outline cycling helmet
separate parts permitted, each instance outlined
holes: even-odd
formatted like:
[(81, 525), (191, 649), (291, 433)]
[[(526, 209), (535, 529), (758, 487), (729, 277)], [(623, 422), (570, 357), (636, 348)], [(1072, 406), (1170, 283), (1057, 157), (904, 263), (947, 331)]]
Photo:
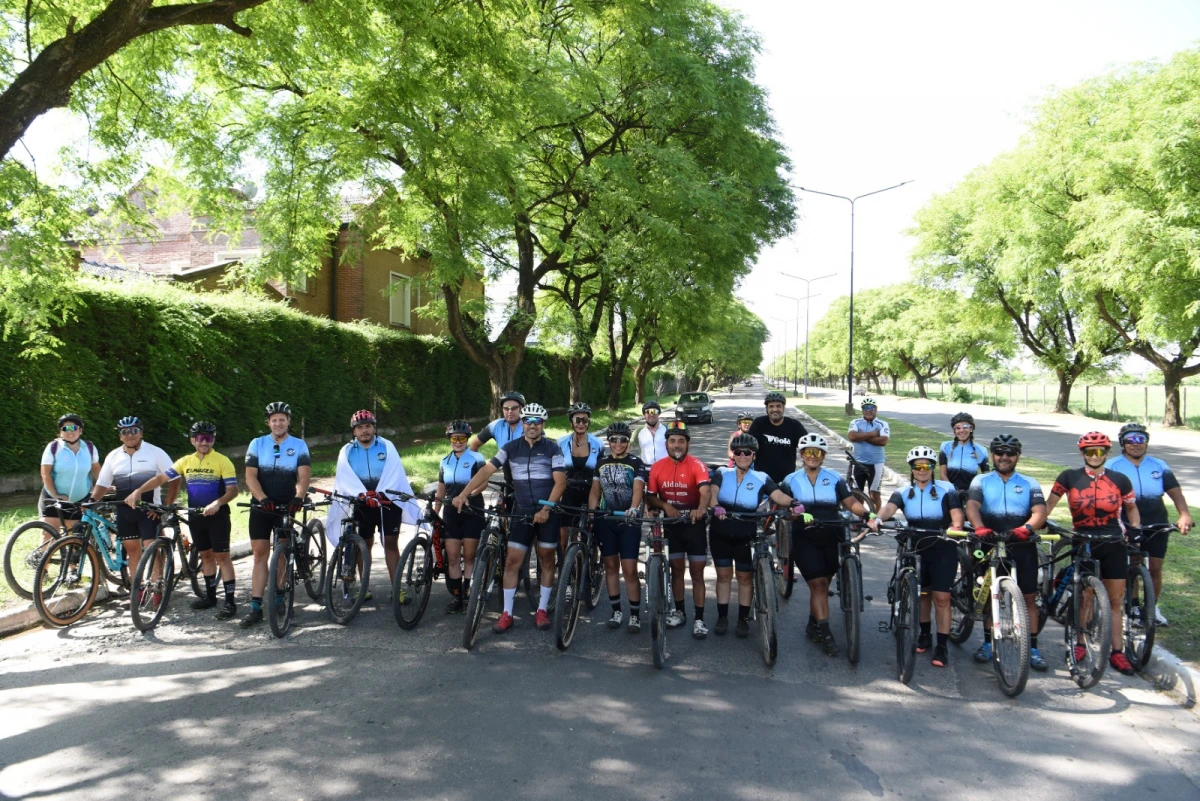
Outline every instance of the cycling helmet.
[(685, 422), (681, 421), (674, 421), (667, 425), (666, 436), (669, 437), (672, 435), (679, 435), (683, 436), (690, 441), (690, 432)]
[(275, 414), (284, 414), (291, 418), (292, 414), (290, 406), (286, 403), (277, 401), (266, 405), (265, 414), (268, 419)]
[(568, 412), (568, 418), (572, 417), (578, 414), (587, 414), (590, 418), (592, 411), (589, 405), (583, 402), (576, 402), (569, 407)]
[(974, 427), (975, 423), (973, 416), (966, 412), (959, 412), (952, 416), (950, 422), (952, 429), (959, 424), (966, 423)]
[(1081, 451), (1086, 448), (1093, 447), (1111, 448), (1111, 442), (1108, 436), (1100, 432), (1093, 431), (1085, 434), (1078, 439), (1078, 447)]
[(376, 425), (376, 418), (373, 412), (364, 409), (355, 412), (351, 417), (350, 424), (352, 429), (361, 424), (367, 424)]
[(733, 438), (729, 445), (730, 450), (747, 449), (757, 452), (759, 447), (757, 438), (749, 434), (739, 434)]
[(643, 404), (642, 409), (643, 414), (647, 413), (651, 409), (661, 412), (662, 406), (656, 401), (648, 401)]
[(627, 422), (617, 421), (612, 423), (607, 427), (606, 436), (620, 435), (628, 437), (631, 437), (631, 429)]
[(921, 459), (930, 461), (936, 463), (937, 459), (937, 452), (926, 446), (916, 446), (908, 452), (907, 461), (910, 465), (916, 460)]
[(532, 417), (539, 417), (543, 419), (547, 417), (547, 410), (541, 405), (537, 403), (529, 403), (522, 408), (521, 413), (521, 418)]
[(208, 434), (215, 435), (217, 430), (215, 424), (205, 421), (195, 421), (190, 428), (189, 433), (189, 437), (193, 437), (202, 434)]
[(1139, 433), (1145, 435), (1148, 444), (1149, 438), (1149, 434), (1145, 426), (1140, 423), (1133, 422), (1123, 425), (1120, 429), (1118, 435), (1118, 442), (1124, 447), (1126, 435), (1133, 433)]
[(518, 402), (523, 408), (526, 403), (525, 398), (522, 394), (514, 390), (510, 390), (502, 395), (500, 399), (501, 406), (506, 401), (512, 400)]
[(776, 391), (772, 391), (765, 396), (764, 405), (767, 405), (773, 402), (778, 402), (786, 405), (786, 398), (783, 393)]
[(461, 419), (456, 419), (446, 426), (445, 433), (447, 437), (454, 435), (470, 436), (473, 432), (472, 427), (468, 421)]
[(80, 415), (73, 413), (67, 413), (58, 418), (57, 427), (61, 428), (62, 425), (66, 423), (74, 423), (83, 428), (84, 424)]
[(816, 448), (826, 453), (828, 452), (828, 442), (821, 434), (811, 433), (800, 437), (797, 443), (797, 447), (800, 451), (806, 448)]
[(753, 414), (747, 411), (743, 411), (738, 414), (737, 418), (737, 422), (740, 423), (743, 421), (752, 421), (756, 418)]
[(871, 397), (864, 397), (860, 404), (860, 409), (867, 406), (873, 406), (877, 408), (878, 404), (876, 400)]
[(1019, 454), (1022, 452), (1022, 443), (1015, 435), (1002, 434), (997, 436), (991, 441), (990, 450), (995, 450), (998, 448), (1008, 448), (1014, 450)]
[(139, 417), (131, 415), (120, 418), (116, 426), (117, 430), (128, 428), (137, 427), (141, 428), (142, 424)]

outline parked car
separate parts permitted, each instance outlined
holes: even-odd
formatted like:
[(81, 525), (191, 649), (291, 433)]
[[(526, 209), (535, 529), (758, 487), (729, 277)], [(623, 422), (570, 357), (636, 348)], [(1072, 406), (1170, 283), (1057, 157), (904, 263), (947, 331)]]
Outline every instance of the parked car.
[(743, 385), (748, 387), (753, 385), (752, 384), (752, 380), (748, 379), (746, 379), (743, 383)]
[(866, 388), (862, 386), (857, 386), (853, 391), (853, 395), (858, 396), (865, 396), (867, 393)]
[(712, 423), (714, 403), (707, 393), (696, 392), (682, 394), (677, 402), (675, 413), (676, 419), (687, 422)]

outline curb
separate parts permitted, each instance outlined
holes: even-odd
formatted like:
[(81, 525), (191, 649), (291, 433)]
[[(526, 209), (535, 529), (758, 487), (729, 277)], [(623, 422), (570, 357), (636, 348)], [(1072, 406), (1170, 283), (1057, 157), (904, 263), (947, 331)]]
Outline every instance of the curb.
[[(853, 445), (824, 424), (795, 407), (792, 407), (797, 413), (806, 426), (810, 425), (814, 428), (820, 430), (827, 439), (831, 439), (841, 447), (853, 451)], [(889, 467), (885, 463), (884, 467), (883, 481), (898, 486), (902, 483), (900, 477)]]
[(1183, 707), (1189, 709), (1195, 708), (1197, 701), (1197, 694), (1200, 689), (1200, 673), (1182, 661), (1171, 652), (1156, 645), (1153, 650), (1150, 661), (1146, 668), (1139, 672), (1139, 675), (1153, 684), (1155, 689), (1170, 695)]

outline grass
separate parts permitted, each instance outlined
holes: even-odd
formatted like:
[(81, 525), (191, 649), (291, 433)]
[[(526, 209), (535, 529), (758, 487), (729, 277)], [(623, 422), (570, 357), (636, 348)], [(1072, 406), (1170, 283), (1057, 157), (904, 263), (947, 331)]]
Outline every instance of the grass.
[[(1157, 640), (1181, 658), (1191, 662), (1200, 662), (1200, 531), (1187, 537), (1173, 534), (1164, 570), (1162, 612), (1172, 622), (1169, 627), (1157, 630)], [(901, 476), (908, 476), (908, 469), (904, 457), (913, 446), (922, 444), (932, 447), (940, 445), (942, 434), (912, 424), (888, 420), (891, 432), (886, 459), (887, 464)], [(1023, 456), (1018, 465), (1019, 472), (1037, 480), (1047, 492), (1065, 466)], [(800, 409), (840, 434), (846, 431), (849, 420), (839, 406), (792, 403)], [(1060, 503), (1051, 518), (1060, 524), (1069, 525), (1070, 518), (1066, 503)], [(1200, 507), (1189, 506), (1194, 521), (1200, 521)]]

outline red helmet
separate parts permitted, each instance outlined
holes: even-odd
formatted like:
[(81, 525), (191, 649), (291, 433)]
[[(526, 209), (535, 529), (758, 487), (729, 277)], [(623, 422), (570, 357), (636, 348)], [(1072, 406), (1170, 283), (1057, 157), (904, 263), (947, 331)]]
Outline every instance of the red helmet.
[(1108, 436), (1100, 432), (1094, 431), (1084, 434), (1078, 441), (1078, 448), (1081, 450), (1091, 447), (1099, 447), (1111, 449), (1111, 442)]
[(376, 418), (373, 412), (364, 409), (358, 411), (353, 414), (350, 423), (352, 428), (362, 424), (367, 424), (376, 425)]

